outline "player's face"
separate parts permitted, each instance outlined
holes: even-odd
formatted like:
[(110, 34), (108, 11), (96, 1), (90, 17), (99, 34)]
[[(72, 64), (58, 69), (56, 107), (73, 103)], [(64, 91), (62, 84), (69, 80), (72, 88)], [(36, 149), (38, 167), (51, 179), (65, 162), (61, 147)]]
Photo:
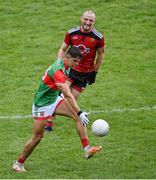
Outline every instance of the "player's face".
[(92, 27), (93, 28), (95, 21), (95, 16), (87, 13), (85, 14), (81, 17), (81, 27), (83, 31), (87, 32), (91, 31)]
[(71, 60), (71, 66), (69, 67), (75, 67), (77, 64), (78, 66), (78, 64), (80, 60), (79, 58), (70, 58)]
[(80, 60), (79, 58), (73, 58), (68, 56), (67, 59), (68, 66), (73, 68), (74, 66), (75, 68), (76, 64), (77, 66)]

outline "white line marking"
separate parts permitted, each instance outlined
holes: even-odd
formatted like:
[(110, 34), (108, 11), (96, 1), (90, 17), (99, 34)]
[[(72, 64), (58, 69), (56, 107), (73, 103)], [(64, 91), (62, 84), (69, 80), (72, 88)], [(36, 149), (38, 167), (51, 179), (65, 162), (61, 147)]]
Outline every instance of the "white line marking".
[[(89, 112), (92, 114), (107, 113), (105, 114), (116, 113), (131, 112), (138, 112), (145, 111), (156, 110), (156, 105), (152, 106), (146, 106), (138, 108), (123, 108), (125, 109), (118, 108), (103, 110), (90, 110)], [(9, 116), (11, 115), (8, 115), (4, 116), (0, 116), (0, 120), (3, 119), (13, 120), (14, 119), (27, 119), (32, 118), (32, 115), (17, 115)]]
[(118, 108), (107, 110), (101, 110), (89, 111), (94, 114), (101, 113), (109, 113), (107, 114), (112, 113), (118, 112), (116, 113), (130, 112), (138, 112), (143, 111), (156, 110), (156, 105), (152, 106), (146, 106), (138, 108), (123, 108), (125, 109)]
[(7, 115), (5, 116), (0, 116), (0, 119), (9, 119), (7, 120), (12, 119), (25, 119), (32, 118), (32, 115), (15, 115), (11, 116)]

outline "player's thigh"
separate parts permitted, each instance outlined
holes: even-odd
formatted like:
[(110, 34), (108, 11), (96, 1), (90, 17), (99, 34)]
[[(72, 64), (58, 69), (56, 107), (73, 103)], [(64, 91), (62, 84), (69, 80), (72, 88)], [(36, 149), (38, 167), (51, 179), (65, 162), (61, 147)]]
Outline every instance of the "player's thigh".
[(37, 135), (43, 136), (44, 132), (45, 122), (47, 121), (43, 120), (42, 121), (40, 120), (34, 120), (33, 125), (33, 135), (35, 136), (39, 136)]
[(55, 113), (56, 115), (60, 115), (70, 117), (74, 119), (76, 117), (74, 115), (75, 113), (71, 106), (69, 104), (67, 100), (65, 98), (62, 103), (61, 101), (61, 104), (55, 109)]

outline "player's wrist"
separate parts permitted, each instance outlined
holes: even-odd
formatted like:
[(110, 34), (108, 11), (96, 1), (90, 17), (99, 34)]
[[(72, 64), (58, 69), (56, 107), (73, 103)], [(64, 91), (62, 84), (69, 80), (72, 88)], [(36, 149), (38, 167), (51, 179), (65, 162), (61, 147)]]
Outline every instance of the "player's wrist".
[(77, 114), (79, 117), (82, 112), (81, 109)]

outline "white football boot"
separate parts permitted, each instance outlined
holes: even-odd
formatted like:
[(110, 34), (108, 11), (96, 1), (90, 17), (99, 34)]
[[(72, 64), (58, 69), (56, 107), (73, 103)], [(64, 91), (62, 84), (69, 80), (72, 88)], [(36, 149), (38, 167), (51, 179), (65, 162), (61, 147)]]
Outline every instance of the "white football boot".
[(15, 161), (13, 165), (13, 170), (19, 173), (27, 172), (26, 171), (26, 169), (25, 169), (23, 164), (18, 162), (19, 161)]

